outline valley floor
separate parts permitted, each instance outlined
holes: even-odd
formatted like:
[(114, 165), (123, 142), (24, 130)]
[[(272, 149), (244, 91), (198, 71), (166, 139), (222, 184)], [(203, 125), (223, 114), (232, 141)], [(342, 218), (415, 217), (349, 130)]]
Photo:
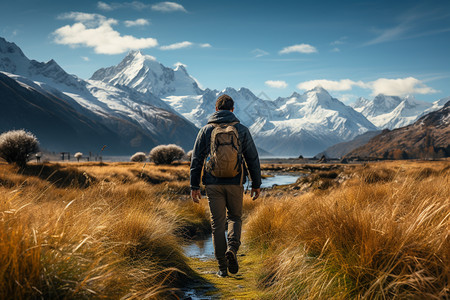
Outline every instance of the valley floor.
[(209, 214), (205, 197), (198, 206), (189, 199), (189, 168), (187, 164), (158, 166), (148, 163), (59, 163), (31, 164), (23, 169), (0, 163), (0, 298), (39, 298), (188, 299), (194, 297), (216, 299), (288, 299), (429, 298), (444, 299), (450, 296), (449, 230), (450, 226), (450, 161), (392, 161), (353, 165), (323, 164), (279, 164), (275, 161), (262, 165), (265, 174), (284, 173), (305, 174), (296, 183), (264, 190), (260, 199), (252, 201), (247, 193), (244, 198), (244, 227), (243, 246), (240, 252), (240, 274), (224, 279), (215, 276), (216, 267), (214, 259), (203, 260), (185, 256), (182, 245), (193, 238), (210, 234)]

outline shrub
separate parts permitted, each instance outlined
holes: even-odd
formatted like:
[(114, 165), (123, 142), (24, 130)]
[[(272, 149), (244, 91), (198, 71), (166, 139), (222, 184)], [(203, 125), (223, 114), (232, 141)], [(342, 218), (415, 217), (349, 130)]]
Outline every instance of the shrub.
[(135, 162), (145, 162), (147, 158), (144, 152), (136, 152), (135, 154), (131, 156), (130, 161)]
[(77, 159), (78, 163), (81, 158), (82, 158), (83, 154), (84, 153), (78, 152), (74, 154), (74, 157)]
[(4, 159), (7, 163), (14, 163), (22, 167), (26, 165), (27, 161), (31, 158), (31, 154), (35, 153), (39, 151), (39, 144), (37, 138), (31, 133), (24, 130), (12, 130), (4, 133), (0, 135), (0, 157)]
[(192, 158), (193, 150), (191, 150), (187, 152), (186, 156), (188, 161), (191, 162), (192, 160)]
[(170, 144), (168, 145), (161, 145), (157, 146), (150, 151), (149, 155), (149, 159), (155, 163), (156, 164), (170, 164), (174, 161), (177, 160), (182, 159), (185, 154), (182, 148), (174, 144)]

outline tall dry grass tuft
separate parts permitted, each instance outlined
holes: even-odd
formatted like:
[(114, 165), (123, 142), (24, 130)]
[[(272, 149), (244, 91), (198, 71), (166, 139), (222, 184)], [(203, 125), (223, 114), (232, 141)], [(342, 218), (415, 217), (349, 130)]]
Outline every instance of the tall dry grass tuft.
[[(162, 185), (150, 185), (128, 171), (119, 172), (117, 167), (118, 175), (104, 174), (99, 171), (93, 175), (85, 174), (89, 178), (98, 178), (87, 186), (82, 187), (76, 183), (62, 186), (37, 174), (30, 176), (17, 172), (13, 167), (2, 165), (0, 172), (0, 299), (61, 298), (156, 299), (174, 297), (174, 287), (181, 286), (183, 282), (195, 276), (187, 264), (176, 233), (190, 223), (185, 215), (201, 213), (191, 211), (182, 200), (171, 199), (171, 193), (161, 193)], [(57, 168), (62, 175), (66, 169), (62, 165)], [(77, 174), (86, 172), (81, 167)], [(129, 183), (123, 184), (123, 178)]]
[(420, 168), (383, 164), (355, 171), (354, 178), (344, 185), (327, 193), (312, 192), (301, 196), (269, 199), (253, 213), (247, 226), (247, 237), (251, 240), (251, 248), (269, 257), (261, 273), (260, 283), (277, 297), (310, 299), (325, 298), (396, 298), (441, 299), (450, 297), (450, 231), (450, 174), (448, 167)]

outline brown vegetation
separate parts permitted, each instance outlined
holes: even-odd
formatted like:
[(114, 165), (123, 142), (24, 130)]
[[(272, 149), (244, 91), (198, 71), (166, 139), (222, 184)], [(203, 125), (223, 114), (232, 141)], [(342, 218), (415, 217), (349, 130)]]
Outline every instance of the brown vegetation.
[[(388, 298), (411, 299), (441, 299), (449, 297), (450, 281), (449, 231), (450, 225), (450, 167), (448, 162), (425, 163), (401, 161), (396, 162), (372, 164), (344, 170), (339, 174), (329, 173), (316, 177), (317, 181), (327, 178), (335, 182), (334, 189), (323, 189), (321, 185), (311, 187), (308, 192), (295, 197), (286, 195), (280, 197), (268, 196), (250, 217), (247, 226), (247, 237), (255, 254), (263, 255), (265, 263), (260, 272), (260, 285), (277, 298), (288, 299), (296, 298), (309, 299)], [(340, 183), (336, 178), (349, 177)]]
[[(185, 190), (187, 166), (154, 167), (149, 165), (145, 170), (141, 164), (114, 164), (108, 165), (91, 163), (72, 165), (30, 165), (23, 170), (10, 165), (0, 164), (0, 299), (47, 298), (162, 298), (172, 296), (172, 288), (180, 286), (188, 279), (196, 276), (187, 263), (181, 248), (180, 235), (209, 229), (208, 214), (205, 206), (194, 206), (178, 191)], [(146, 183), (144, 176), (165, 182), (155, 185)]]
[[(249, 250), (242, 266), (243, 278), (258, 278), (259, 290), (245, 292), (260, 297), (287, 299), (410, 298), (444, 299), (449, 297), (450, 268), (449, 239), (450, 217), (450, 165), (448, 161), (430, 162), (398, 161), (355, 165), (264, 165), (263, 170), (310, 173), (292, 185), (265, 191), (260, 200), (252, 201), (247, 193), (244, 198), (245, 233), (243, 251)], [(187, 164), (156, 166), (150, 163), (73, 163), (67, 164), (31, 164), (24, 168), (0, 163), (0, 298), (24, 299), (29, 298), (175, 298), (176, 289), (197, 276), (190, 266), (191, 262), (183, 255), (180, 238), (203, 234), (209, 231), (209, 216), (206, 200), (195, 206), (189, 198), (189, 168)], [(232, 280), (218, 284), (219, 288), (230, 288), (222, 295), (233, 295), (235, 287)]]

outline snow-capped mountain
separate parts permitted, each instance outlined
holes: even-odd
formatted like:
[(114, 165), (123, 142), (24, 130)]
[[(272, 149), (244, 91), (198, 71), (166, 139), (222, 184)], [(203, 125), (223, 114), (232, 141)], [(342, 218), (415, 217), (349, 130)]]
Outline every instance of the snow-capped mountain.
[(43, 63), (28, 59), (16, 45), (0, 38), (0, 72), (14, 80), (26, 89), (32, 89), (40, 94), (55, 97), (68, 104), (78, 113), (83, 115), (117, 133), (128, 146), (127, 150), (148, 147), (161, 143), (178, 143), (187, 150), (191, 148), (198, 130), (207, 123), (208, 118), (215, 110), (216, 99), (222, 94), (229, 94), (235, 101), (235, 113), (242, 123), (250, 128), (258, 147), (278, 156), (311, 156), (337, 143), (347, 141), (367, 131), (408, 125), (425, 113), (439, 109), (445, 101), (443, 99), (432, 104), (419, 101), (411, 97), (402, 98), (380, 95), (371, 100), (361, 98), (351, 107), (334, 98), (324, 89), (316, 88), (302, 94), (294, 93), (289, 97), (268, 101), (255, 96), (249, 89), (243, 87), (237, 90), (229, 87), (221, 91), (206, 89), (202, 90), (197, 82), (182, 65), (172, 68), (165, 67), (153, 57), (137, 51), (130, 52), (118, 65), (98, 70), (86, 81), (67, 73), (53, 60)]
[[(345, 141), (368, 130), (376, 130), (375, 126), (362, 115), (338, 100), (331, 97), (325, 90), (318, 88), (301, 95), (294, 93), (291, 97), (268, 101), (259, 98), (246, 88), (236, 89), (229, 87), (221, 91), (205, 89), (201, 90), (194, 79), (187, 73), (186, 68), (179, 67), (175, 70), (166, 67), (156, 61), (153, 57), (136, 52), (130, 52), (118, 65), (96, 71), (89, 82), (100, 81), (113, 84), (117, 87), (126, 86), (145, 93), (150, 91), (158, 95), (177, 112), (200, 128), (207, 123), (208, 118), (215, 110), (216, 99), (223, 94), (227, 94), (233, 98), (236, 104), (234, 112), (243, 124), (249, 127), (254, 136), (256, 144), (261, 148), (278, 155), (313, 155), (335, 143)], [(177, 77), (180, 68), (184, 71)]]
[(100, 69), (94, 73), (90, 79), (104, 82), (119, 86), (126, 86), (134, 89), (140, 92), (145, 93), (150, 92), (159, 97), (191, 95), (198, 95), (202, 93), (195, 79), (190, 76), (183, 65), (179, 65), (174, 69), (166, 67), (160, 63), (153, 57), (149, 55), (144, 55), (139, 51), (131, 51), (118, 65), (107, 68)]
[(384, 130), (378, 135), (370, 139), (368, 143), (349, 152), (346, 156), (351, 157), (379, 158), (390, 159), (419, 158), (440, 158), (450, 156), (450, 100), (443, 107), (438, 110), (426, 114), (410, 125), (392, 130)]
[(315, 154), (334, 144), (348, 140), (369, 130), (374, 130), (377, 128), (362, 115), (338, 100), (330, 96), (328, 92), (322, 88), (318, 87), (314, 89), (306, 92), (302, 96), (295, 92), (291, 97), (283, 98), (278, 98), (275, 102), (277, 109), (272, 112), (271, 119), (259, 118), (250, 128), (254, 135), (256, 140), (262, 148), (266, 149), (270, 147), (270, 152), (279, 153), (282, 155), (303, 155), (310, 156)]
[(363, 98), (358, 99), (352, 106), (356, 111), (360, 112), (375, 125), (380, 129), (392, 129), (405, 126), (411, 124), (427, 111), (434, 111), (444, 106), (439, 104), (438, 100), (434, 106), (434, 104), (417, 100), (412, 96), (407, 96), (403, 98), (395, 96), (387, 96), (380, 94), (371, 101)]
[(425, 110), (419, 117), (420, 117), (429, 113), (432, 112), (436, 111), (444, 107), (446, 103), (447, 103), (450, 101), (450, 97), (446, 97), (444, 98), (443, 98), (433, 102), (431, 107)]
[[(0, 38), (0, 72), (15, 80), (24, 87), (31, 88), (44, 95), (51, 95), (67, 102), (78, 112), (118, 133), (121, 139), (121, 143), (128, 146), (122, 149), (121, 154), (128, 154), (134, 150), (147, 150), (156, 145), (163, 143), (177, 143), (187, 150), (191, 148), (197, 132), (196, 127), (177, 113), (166, 103), (151, 93), (143, 93), (125, 86), (115, 86), (95, 80), (85, 81), (75, 76), (67, 74), (55, 61), (51, 60), (45, 64), (28, 59), (16, 45)], [(2, 130), (8, 130), (12, 128), (0, 128)], [(80, 140), (80, 145), (85, 141)]]

